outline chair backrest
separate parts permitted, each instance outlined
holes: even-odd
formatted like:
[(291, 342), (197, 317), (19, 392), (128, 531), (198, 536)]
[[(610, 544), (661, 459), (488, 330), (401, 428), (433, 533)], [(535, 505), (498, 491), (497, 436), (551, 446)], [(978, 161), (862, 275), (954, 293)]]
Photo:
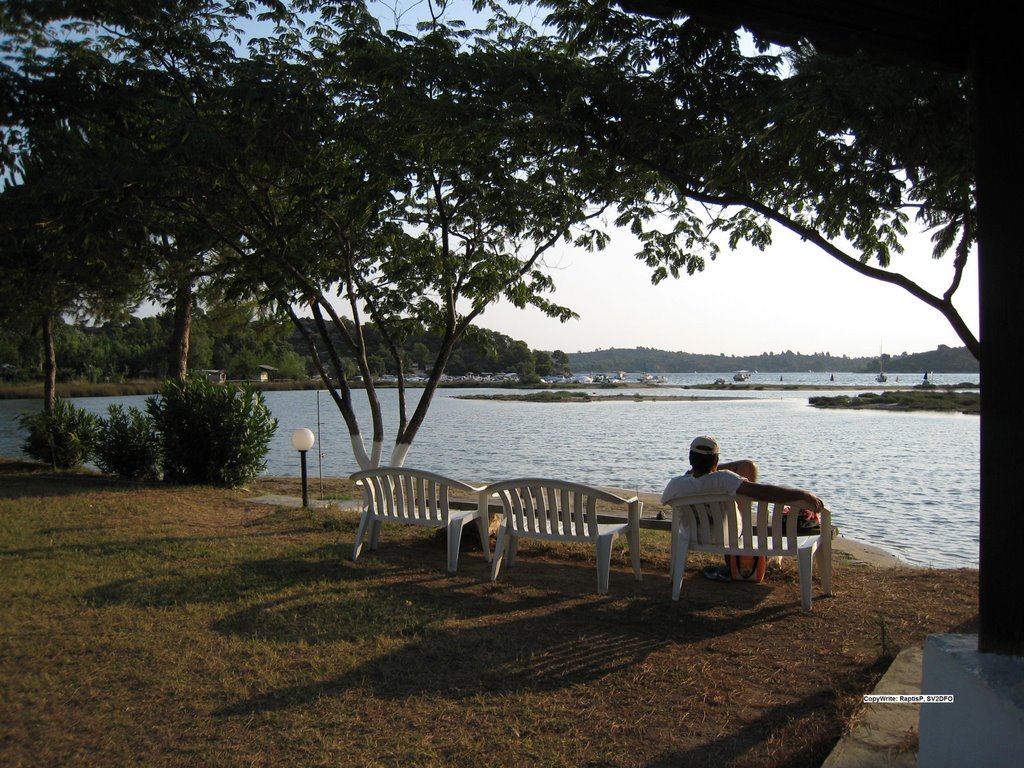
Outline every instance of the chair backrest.
[(628, 505), (630, 500), (590, 486), (557, 480), (534, 478), (519, 478), (490, 484), (481, 493), (489, 497), (497, 496), (505, 513), (505, 525), (518, 533), (563, 539), (594, 540), (598, 537), (597, 503), (601, 501)]
[[(807, 507), (802, 501), (774, 502), (760, 501), (741, 496), (686, 496), (672, 502), (673, 516), (679, 516), (679, 524), (689, 527), (691, 546), (731, 549), (777, 554), (795, 554), (799, 548), (797, 524), (799, 510)], [(786, 515), (787, 508), (793, 512)]]
[(350, 478), (361, 484), (365, 501), (375, 516), (397, 522), (411, 521), (434, 521), (440, 524), (447, 523), (450, 507), (450, 494), (452, 490), (464, 492), (475, 500), (480, 488), (430, 472), (401, 467), (382, 467), (353, 473)]

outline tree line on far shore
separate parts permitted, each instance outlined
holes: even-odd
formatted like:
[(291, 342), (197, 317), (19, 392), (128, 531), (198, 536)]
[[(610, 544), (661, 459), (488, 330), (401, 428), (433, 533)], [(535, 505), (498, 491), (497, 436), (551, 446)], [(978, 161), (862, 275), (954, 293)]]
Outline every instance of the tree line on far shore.
[[(563, 350), (532, 350), (525, 342), (491, 330), (476, 328), (472, 339), (455, 349), (444, 372), (452, 376), (488, 372), (499, 373), (514, 372), (526, 383), (545, 376), (584, 372), (721, 372), (742, 369), (783, 373), (796, 371), (872, 373), (879, 369), (877, 357), (834, 356), (827, 352), (804, 354), (788, 350), (751, 356), (699, 354), (642, 347), (604, 349), (566, 354)], [(264, 369), (272, 380), (301, 380), (316, 376), (316, 369), (300, 334), (290, 322), (257, 316), (253, 306), (216, 304), (195, 313), (189, 352), (189, 369), (223, 371), (231, 380), (256, 380)], [(173, 323), (171, 312), (145, 317), (132, 317), (100, 324), (62, 321), (56, 328), (61, 380), (95, 383), (120, 383), (134, 379), (162, 379), (173, 376), (168, 355)], [(0, 379), (18, 383), (41, 381), (43, 374), (44, 348), (38, 335), (0, 327)], [(966, 348), (941, 345), (931, 351), (882, 356), (885, 370), (892, 373), (944, 372), (949, 373), (977, 373), (979, 364)], [(441, 340), (421, 327), (408, 337), (403, 348), (404, 374), (428, 371)], [(366, 330), (371, 372), (378, 377), (397, 373), (378, 332), (370, 323)], [(354, 361), (343, 361), (350, 379), (360, 375)]]
[[(302, 380), (318, 375), (303, 338), (291, 322), (259, 316), (252, 304), (215, 304), (197, 311), (193, 319), (189, 349), (189, 370), (222, 370), (230, 380), (257, 380), (263, 370), (271, 379)], [(56, 348), (61, 364), (59, 380), (95, 383), (120, 383), (135, 379), (162, 379), (174, 377), (168, 349), (173, 343), (173, 314), (165, 312), (153, 316), (128, 318), (97, 324), (62, 320), (55, 326)], [(516, 373), (522, 381), (530, 382), (542, 376), (570, 373), (568, 356), (560, 350), (550, 352), (530, 349), (525, 342), (491, 330), (475, 328), (471, 338), (454, 350), (444, 372), (452, 376), (486, 372)], [(45, 354), (42, 338), (28, 330), (0, 327), (0, 379), (18, 383), (43, 381)], [(442, 340), (421, 327), (411, 329), (400, 354), (406, 375), (428, 372)], [(369, 367), (374, 376), (394, 375), (398, 373), (378, 330), (370, 323), (365, 328)], [(353, 359), (341, 360), (349, 379), (361, 374)]]
[[(642, 347), (630, 349), (616, 348), (569, 354), (569, 361), (573, 369), (579, 371), (645, 371), (655, 373), (680, 372), (724, 372), (738, 370), (751, 370), (782, 373), (799, 371), (824, 372), (878, 373), (879, 357), (862, 357), (834, 356), (827, 352), (804, 354), (787, 350), (783, 352), (767, 352), (754, 356), (733, 356), (674, 352)], [(881, 356), (881, 364), (887, 373), (921, 373), (925, 371), (952, 373), (978, 373), (979, 363), (966, 347), (951, 347), (940, 344), (935, 350), (922, 352)]]

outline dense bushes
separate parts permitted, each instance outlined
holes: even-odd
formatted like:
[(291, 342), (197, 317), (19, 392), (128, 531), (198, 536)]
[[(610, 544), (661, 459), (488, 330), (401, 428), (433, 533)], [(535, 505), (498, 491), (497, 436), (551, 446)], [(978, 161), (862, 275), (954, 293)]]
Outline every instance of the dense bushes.
[(234, 486), (249, 481), (264, 469), (266, 452), (277, 425), (260, 392), (252, 388), (218, 385), (198, 376), (183, 382), (167, 381), (159, 395), (147, 399), (145, 414), (135, 407), (109, 406), (107, 419), (101, 419), (58, 398), (52, 415), (41, 413), (20, 416), (21, 426), (29, 432), (22, 449), (30, 456), (59, 468), (71, 468), (94, 458), (101, 470), (129, 479), (165, 479), (172, 482)]
[(164, 476), (168, 481), (233, 486), (249, 481), (265, 467), (264, 459), (270, 440), (277, 429), (277, 421), (271, 415), (260, 392), (248, 386), (215, 385), (204, 378), (194, 377), (184, 382), (167, 381), (160, 395), (147, 399), (147, 410), (160, 437), (163, 456)]
[(30, 457), (50, 464), (56, 468), (67, 469), (80, 465), (90, 457), (96, 440), (99, 423), (97, 417), (58, 397), (55, 401), (52, 414), (40, 413), (25, 414), (19, 417), (20, 426), (29, 433), (21, 449)]
[(96, 463), (101, 470), (129, 479), (158, 480), (162, 474), (162, 463), (161, 440), (151, 419), (134, 406), (126, 410), (121, 405), (111, 405), (108, 409), (108, 418), (100, 422), (96, 444)]

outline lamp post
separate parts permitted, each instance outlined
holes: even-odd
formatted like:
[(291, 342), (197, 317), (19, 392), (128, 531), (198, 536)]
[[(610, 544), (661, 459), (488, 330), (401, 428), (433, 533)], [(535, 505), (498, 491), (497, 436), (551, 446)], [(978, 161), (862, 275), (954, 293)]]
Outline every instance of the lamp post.
[(300, 453), (301, 467), (302, 495), (302, 504), (304, 508), (309, 507), (306, 454), (314, 445), (315, 439), (313, 432), (306, 428), (302, 428), (294, 430), (291, 437), (292, 446)]

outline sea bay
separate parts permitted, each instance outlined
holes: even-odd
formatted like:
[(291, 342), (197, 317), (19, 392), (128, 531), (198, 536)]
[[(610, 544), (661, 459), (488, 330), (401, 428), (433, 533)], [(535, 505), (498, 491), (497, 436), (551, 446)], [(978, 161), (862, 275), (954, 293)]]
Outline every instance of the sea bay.
[[(947, 414), (819, 410), (808, 405), (808, 398), (840, 385), (882, 388), (868, 374), (812, 374), (753, 374), (750, 383), (820, 386), (822, 391), (679, 389), (713, 381), (715, 374), (667, 374), (668, 383), (652, 388), (591, 389), (594, 394), (698, 395), (702, 400), (529, 403), (466, 399), (461, 396), (494, 393), (494, 389), (440, 389), (405, 464), (478, 483), (516, 476), (545, 476), (658, 493), (670, 477), (685, 471), (688, 440), (699, 434), (713, 434), (722, 445), (724, 459), (751, 458), (758, 462), (763, 482), (810, 488), (824, 499), (843, 534), (886, 549), (913, 564), (937, 567), (978, 566), (979, 417)], [(309, 458), (312, 494), (316, 494), (317, 476), (344, 476), (356, 470), (344, 424), (327, 392), (307, 391), (266, 392), (267, 403), (281, 424), (267, 454), (267, 475), (298, 475), (299, 460), (289, 441), (292, 430), (308, 426), (318, 437)], [(20, 455), (16, 414), (38, 409), (39, 401), (0, 401), (0, 456)], [(111, 402), (144, 407), (145, 396), (118, 398), (81, 398), (73, 403), (102, 415)], [(397, 422), (397, 392), (393, 388), (379, 391), (386, 416), (388, 451)], [(977, 382), (976, 374), (939, 374), (929, 377), (936, 383)], [(369, 433), (368, 410), (357, 392), (364, 432)], [(903, 376), (907, 384), (920, 382), (920, 374)], [(415, 402), (420, 390), (411, 390), (410, 399)]]

